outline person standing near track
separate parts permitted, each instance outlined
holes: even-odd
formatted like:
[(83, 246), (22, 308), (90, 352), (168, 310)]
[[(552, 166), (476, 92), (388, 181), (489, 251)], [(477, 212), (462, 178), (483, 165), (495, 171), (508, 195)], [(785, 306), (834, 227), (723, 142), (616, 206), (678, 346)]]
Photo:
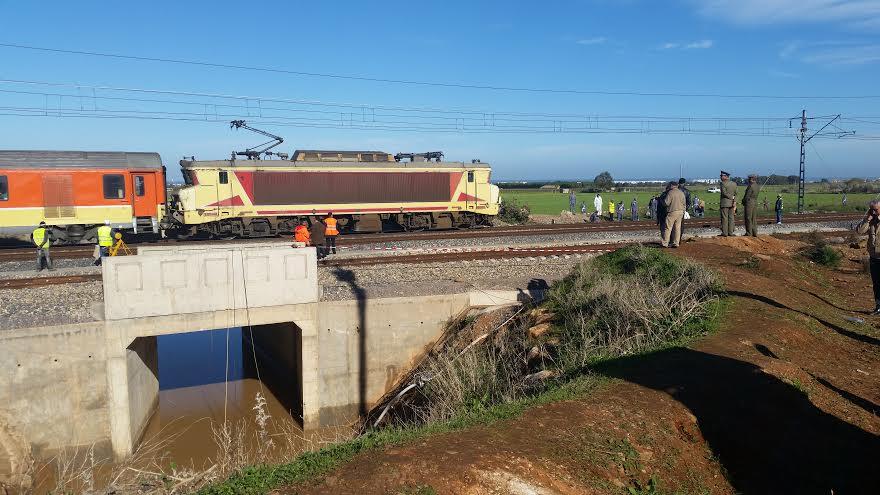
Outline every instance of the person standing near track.
[(685, 196), (680, 190), (677, 182), (671, 181), (668, 189), (663, 200), (666, 213), (665, 225), (661, 242), (662, 247), (677, 248), (680, 244), (682, 233), (681, 226), (686, 207)]
[(777, 225), (782, 225), (783, 200), (781, 194), (778, 194), (775, 205), (776, 221)]
[(613, 222), (615, 219), (615, 204), (613, 200), (614, 199), (610, 199), (608, 205), (609, 221)]
[(337, 219), (334, 218), (332, 210), (323, 221), (325, 228), (324, 234), (325, 240), (324, 247), (325, 255), (336, 254), (336, 238), (339, 234), (337, 227)]
[(104, 224), (97, 229), (97, 242), (99, 251), (99, 255), (93, 264), (98, 265), (102, 265), (102, 259), (109, 256), (109, 251), (113, 244), (113, 231), (110, 225), (110, 220), (105, 220)]
[(639, 217), (638, 204), (637, 198), (634, 197), (630, 205), (631, 215), (631, 221), (639, 221)]
[(623, 200), (622, 200), (617, 203), (616, 209), (617, 219), (618, 223), (623, 221), (624, 211), (624, 204)]
[(573, 189), (569, 191), (569, 209), (570, 213), (574, 214), (576, 206), (576, 195)]
[(721, 231), (721, 236), (730, 236), (734, 234), (735, 230), (736, 195), (737, 189), (736, 183), (730, 180), (730, 173), (721, 170), (720, 175), (721, 184), (720, 191), (720, 205)]
[(53, 238), (51, 232), (47, 227), (45, 221), (41, 221), (36, 229), (32, 233), (30, 237), (37, 249), (37, 262), (38, 272), (42, 271), (44, 264), (47, 270), (52, 271), (54, 270), (49, 253), (49, 249)]
[(743, 197), (742, 202), (744, 208), (745, 236), (757, 237), (757, 202), (760, 190), (760, 187), (757, 183), (758, 178), (757, 174), (750, 174), (748, 177), (748, 186)]
[(599, 216), (601, 216), (603, 211), (603, 200), (600, 194), (598, 193), (597, 192), (593, 205), (594, 203), (594, 208), (596, 212)]
[(870, 202), (869, 207), (863, 220), (857, 225), (856, 230), (860, 235), (867, 235), (868, 239), (867, 248), (869, 256), (869, 267), (872, 280), (875, 308), (871, 315), (880, 315), (880, 246), (877, 245), (878, 227), (880, 227), (880, 200), (875, 199)]

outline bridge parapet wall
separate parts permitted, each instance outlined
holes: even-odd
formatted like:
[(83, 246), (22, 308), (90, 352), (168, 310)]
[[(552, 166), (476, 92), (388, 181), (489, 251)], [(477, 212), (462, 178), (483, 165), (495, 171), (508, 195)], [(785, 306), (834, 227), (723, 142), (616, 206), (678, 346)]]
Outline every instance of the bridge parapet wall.
[(245, 246), (232, 246), (207, 249), (181, 249), (172, 253), (155, 253), (144, 255), (104, 258), (103, 269), (104, 311), (106, 320), (113, 320), (286, 305), (316, 302), (319, 298), (316, 252), (314, 248), (302, 248), (278, 247), (251, 249)]

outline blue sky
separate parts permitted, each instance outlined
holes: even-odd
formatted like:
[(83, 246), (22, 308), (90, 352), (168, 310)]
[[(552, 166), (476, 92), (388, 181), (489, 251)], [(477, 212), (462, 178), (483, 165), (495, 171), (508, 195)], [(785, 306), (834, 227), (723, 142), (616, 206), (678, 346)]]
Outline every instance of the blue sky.
[[(0, 0), (0, 15), (4, 20), (0, 43), (382, 78), (511, 87), (650, 92), (773, 95), (880, 95), (880, 1), (792, 0), (595, 0), (538, 2), (450, 1), (440, 2), (18, 2)], [(840, 128), (857, 130), (858, 135), (880, 135), (880, 99), (798, 99), (699, 98), (505, 91), (383, 83), (43, 52), (0, 47), (0, 79), (263, 97), (383, 106), (567, 115), (784, 118), (797, 116), (804, 107), (812, 115), (842, 114), (862, 121), (846, 121)], [(619, 178), (666, 178), (676, 176), (682, 163), (688, 177), (716, 176), (719, 166), (735, 172), (797, 174), (798, 144), (792, 136), (778, 137), (545, 132), (517, 134), (262, 126), (286, 138), (282, 148), (379, 149), (392, 152), (443, 150), (449, 159), (492, 162), (497, 179), (589, 178), (606, 169)], [(232, 130), (223, 122), (0, 116), (0, 148), (158, 151), (172, 170), (183, 154), (203, 159), (225, 158), (230, 151), (259, 143), (259, 136)], [(808, 176), (880, 176), (876, 162), (879, 140), (816, 140), (808, 146)], [(0, 92), (0, 106), (53, 105), (51, 97)], [(156, 104), (65, 99), (63, 107), (121, 105), (127, 110), (154, 111)], [(93, 90), (0, 83), (0, 89), (91, 94)]]

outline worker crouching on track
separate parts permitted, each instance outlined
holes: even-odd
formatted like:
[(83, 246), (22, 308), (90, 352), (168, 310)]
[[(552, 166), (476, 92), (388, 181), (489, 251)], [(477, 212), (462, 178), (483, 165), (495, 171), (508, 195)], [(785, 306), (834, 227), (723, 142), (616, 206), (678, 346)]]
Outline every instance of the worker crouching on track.
[(96, 265), (101, 265), (102, 261), (102, 258), (109, 256), (109, 251), (113, 244), (113, 230), (110, 226), (110, 221), (105, 219), (105, 223), (97, 229), (97, 243), (99, 254), (94, 263)]
[(299, 225), (295, 228), (294, 233), (294, 241), (298, 243), (302, 243), (306, 247), (311, 245), (311, 236), (309, 231), (308, 224), (306, 220), (302, 220)]
[(324, 244), (325, 250), (325, 256), (331, 254), (336, 254), (336, 238), (339, 234), (337, 226), (337, 220), (334, 218), (332, 210), (323, 221), (325, 227), (324, 234), (325, 240)]
[(37, 229), (34, 230), (31, 235), (31, 240), (37, 248), (37, 264), (38, 272), (43, 270), (44, 265), (50, 271), (54, 270), (49, 253), (49, 249), (51, 245), (52, 235), (45, 222), (41, 221)]

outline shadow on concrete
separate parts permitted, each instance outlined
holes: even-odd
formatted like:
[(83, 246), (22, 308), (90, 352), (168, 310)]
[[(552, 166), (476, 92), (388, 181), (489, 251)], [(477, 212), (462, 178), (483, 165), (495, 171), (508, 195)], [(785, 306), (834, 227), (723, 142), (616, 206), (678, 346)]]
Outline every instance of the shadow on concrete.
[(728, 479), (739, 494), (825, 494), (832, 493), (849, 494), (876, 493), (876, 455), (880, 450), (880, 437), (830, 415), (815, 407), (802, 392), (749, 363), (685, 348), (673, 348), (644, 356), (617, 359), (602, 365), (594, 371), (667, 393), (689, 409), (695, 416), (703, 435), (727, 473)]
[(347, 284), (358, 302), (358, 313), (359, 323), (357, 327), (358, 335), (358, 413), (361, 418), (365, 418), (368, 412), (366, 392), (367, 378), (366, 333), (367, 335), (366, 320), (366, 290), (357, 283), (356, 275), (353, 271), (339, 267), (334, 267), (333, 272), (336, 279)]
[(823, 325), (842, 335), (861, 342), (872, 345), (880, 346), (880, 339), (852, 331), (814, 315), (785, 305), (765, 296), (741, 291), (728, 291), (727, 294), (734, 296), (746, 298), (758, 301), (780, 309), (783, 309), (795, 312), (816, 320)]

